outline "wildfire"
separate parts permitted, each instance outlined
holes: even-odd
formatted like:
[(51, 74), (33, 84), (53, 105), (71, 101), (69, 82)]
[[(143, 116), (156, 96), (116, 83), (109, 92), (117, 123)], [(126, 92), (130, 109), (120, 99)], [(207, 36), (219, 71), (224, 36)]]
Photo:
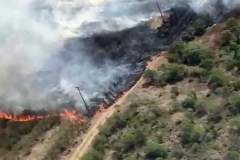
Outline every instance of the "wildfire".
[(2, 119), (18, 122), (25, 122), (30, 121), (41, 120), (49, 117), (49, 115), (16, 115), (8, 113), (2, 112), (0, 112), (0, 119)]
[[(9, 113), (1, 111), (0, 112), (0, 120), (7, 120), (15, 122), (23, 122), (36, 121), (46, 119), (52, 117), (60, 117), (61, 119), (65, 119), (70, 121), (74, 123), (84, 123), (86, 119), (82, 113), (81, 112), (74, 109), (65, 109), (61, 111), (51, 112), (47, 113), (49, 114), (43, 113), (45, 114), (29, 113), (25, 113), (18, 115), (16, 115)], [(103, 103), (98, 106), (94, 114), (94, 116), (98, 116), (99, 115), (103, 112), (107, 111), (107, 108), (112, 105), (116, 103), (120, 97), (121, 98), (125, 93), (126, 92), (121, 92), (116, 98), (115, 96), (115, 101), (110, 104)], [(129, 87), (126, 91), (130, 89)]]
[(5, 120), (7, 120), (17, 122), (25, 122), (41, 120), (46, 119), (50, 117), (60, 117), (60, 118), (69, 120), (74, 123), (83, 123), (84, 121), (84, 117), (78, 112), (74, 110), (67, 110), (67, 109), (63, 111), (62, 112), (53, 114), (37, 115), (32, 114), (26, 115), (16, 115), (4, 112), (0, 112), (0, 119)]
[(59, 114), (60, 117), (64, 119), (70, 120), (71, 122), (78, 123), (83, 123), (84, 121), (84, 117), (79, 113), (75, 110), (70, 110), (72, 111), (66, 110), (65, 110)]

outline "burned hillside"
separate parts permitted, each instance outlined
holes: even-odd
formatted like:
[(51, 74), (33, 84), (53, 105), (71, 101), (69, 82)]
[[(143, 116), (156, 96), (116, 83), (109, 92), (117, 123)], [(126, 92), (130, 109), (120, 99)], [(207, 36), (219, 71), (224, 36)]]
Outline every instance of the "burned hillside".
[[(167, 11), (165, 16), (169, 18), (164, 22), (163, 26), (156, 30), (151, 29), (146, 23), (142, 23), (142, 24), (133, 28), (117, 32), (99, 34), (84, 38), (75, 38), (70, 40), (66, 45), (65, 52), (62, 53), (63, 58), (66, 59), (66, 63), (78, 54), (80, 54), (79, 51), (83, 46), (85, 54), (91, 53), (91, 61), (100, 68), (105, 65), (105, 62), (109, 62), (115, 66), (123, 66), (127, 67), (127, 71), (124, 75), (115, 77), (111, 84), (105, 84), (106, 88), (100, 96), (92, 99), (93, 103), (93, 106), (100, 103), (104, 103), (108, 106), (113, 103), (116, 97), (135, 83), (135, 82), (142, 73), (144, 71), (146, 62), (150, 57), (157, 54), (161, 51), (168, 49), (170, 44), (177, 40), (185, 39), (191, 39), (204, 33), (205, 29), (213, 24), (213, 20), (207, 15), (200, 15), (196, 13), (188, 7), (178, 7)], [(68, 52), (69, 50), (73, 51), (70, 55)]]
[[(12, 53), (9, 57), (3, 54), (0, 64), (0, 73), (2, 77), (0, 81), (0, 134), (2, 138), (0, 142), (0, 160), (35, 160), (75, 160), (89, 151), (84, 160), (121, 159), (172, 159), (215, 160), (223, 157), (227, 160), (233, 156), (240, 157), (238, 136), (239, 120), (239, 101), (240, 84), (239, 80), (239, 21), (231, 17), (239, 17), (239, 10), (232, 6), (237, 6), (238, 2), (229, 0), (191, 0), (183, 4), (177, 0), (167, 0), (156, 7), (156, 1), (138, 0), (125, 1), (121, 0), (60, 1), (61, 5), (54, 1), (48, 6), (49, 0), (44, 0), (43, 14), (30, 14), (34, 21), (23, 21), (20, 17), (25, 17), (24, 12), (11, 21), (19, 20), (25, 23), (34, 29), (29, 31), (26, 25), (22, 25), (20, 30), (15, 30), (6, 44), (0, 45), (0, 53)], [(28, 13), (35, 13), (42, 2), (38, 2), (34, 7), (34, 11)], [(58, 21), (47, 22), (52, 18), (57, 15)], [(201, 7), (201, 3), (210, 4), (209, 8)], [(54, 35), (60, 26), (60, 35)], [(8, 34), (12, 31), (7, 22)], [(120, 9), (129, 3), (129, 8)], [(10, 0), (17, 6), (18, 1)], [(35, 0), (22, 0), (28, 2)], [(40, 23), (35, 23), (36, 18)], [(93, 148), (89, 147), (93, 142)]]

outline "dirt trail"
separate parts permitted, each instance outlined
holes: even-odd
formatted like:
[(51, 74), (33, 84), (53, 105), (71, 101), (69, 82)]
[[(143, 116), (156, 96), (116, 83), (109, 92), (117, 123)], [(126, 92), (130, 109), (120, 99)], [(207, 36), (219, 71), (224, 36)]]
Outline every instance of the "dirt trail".
[[(123, 103), (130, 93), (131, 93), (138, 87), (142, 84), (143, 80), (142, 76), (137, 83), (128, 91), (119, 99), (118, 98), (117, 102), (106, 110), (100, 113), (96, 114), (91, 123), (92, 124), (88, 131), (87, 131), (85, 135), (83, 135), (83, 140), (80, 144), (66, 160), (81, 160), (82, 157), (86, 154), (94, 140), (97, 135), (98, 135), (99, 131), (99, 127), (103, 125), (118, 109), (116, 106), (123, 104)], [(165, 60), (164, 56), (154, 56), (151, 61), (148, 63), (147, 68), (151, 69), (156, 68), (161, 60)]]

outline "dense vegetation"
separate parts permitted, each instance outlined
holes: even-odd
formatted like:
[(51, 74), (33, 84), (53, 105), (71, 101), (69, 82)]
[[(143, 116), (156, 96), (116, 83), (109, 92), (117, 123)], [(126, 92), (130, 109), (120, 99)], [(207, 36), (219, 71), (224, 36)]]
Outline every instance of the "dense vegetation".
[(45, 137), (47, 133), (53, 131), (57, 133), (50, 137), (51, 145), (48, 146), (47, 153), (43, 153), (46, 155), (41, 155), (44, 159), (48, 160), (52, 160), (59, 159), (58, 156), (63, 152), (67, 151), (68, 147), (73, 145), (75, 138), (82, 134), (86, 128), (87, 124), (83, 126), (83, 125), (74, 124), (71, 122), (62, 120), (57, 117), (50, 117), (50, 118), (38, 121), (26, 122), (15, 122), (4, 120), (0, 120), (0, 137), (1, 135), (0, 142), (0, 160), (13, 160), (24, 159), (32, 153), (33, 146), (39, 143), (45, 143)]
[[(108, 158), (116, 160), (161, 160), (165, 159), (172, 160), (178, 160), (182, 159), (191, 160), (240, 160), (240, 83), (239, 79), (240, 55), (240, 22), (236, 19), (231, 17), (223, 26), (221, 30), (221, 41), (217, 40), (213, 49), (197, 40), (190, 42), (178, 42), (173, 44), (167, 56), (169, 63), (161, 66), (156, 70), (146, 70), (144, 75), (148, 86), (150, 85), (163, 89), (168, 86), (172, 87), (171, 94), (173, 94), (171, 106), (169, 106), (169, 110), (165, 110), (156, 103), (138, 103), (128, 106), (127, 109), (117, 114), (109, 120), (107, 124), (102, 127), (100, 133), (95, 141), (91, 151), (85, 156), (84, 160), (100, 160)], [(178, 89), (183, 84), (190, 84), (194, 82), (208, 88), (204, 93), (189, 88), (188, 94), (185, 94)], [(177, 114), (184, 115), (181, 119), (173, 122), (172, 117)], [(180, 96), (185, 98), (176, 98)]]
[(22, 138), (23, 137), (31, 132), (35, 132), (35, 136), (42, 133), (51, 128), (59, 122), (58, 120), (54, 118), (55, 119), (49, 119), (48, 122), (44, 121), (39, 122), (35, 121), (29, 122), (25, 122), (23, 123), (19, 122), (3, 121), (5, 120), (0, 121), (0, 137), (1, 135), (0, 144), (0, 149), (5, 150), (12, 150), (14, 145), (18, 143)]

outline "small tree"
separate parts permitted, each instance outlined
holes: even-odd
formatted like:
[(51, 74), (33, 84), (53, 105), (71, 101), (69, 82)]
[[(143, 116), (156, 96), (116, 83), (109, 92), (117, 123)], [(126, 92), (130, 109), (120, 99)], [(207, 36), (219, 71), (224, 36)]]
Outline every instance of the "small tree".
[(185, 43), (181, 41), (180, 41), (173, 43), (170, 47), (169, 53), (170, 53), (169, 57), (168, 58), (169, 62), (182, 63), (182, 57), (184, 53), (184, 51)]
[(104, 155), (100, 152), (94, 149), (92, 149), (82, 158), (85, 160), (102, 160)]
[(194, 66), (201, 64), (202, 61), (210, 56), (210, 55), (208, 52), (208, 50), (201, 46), (199, 43), (193, 42), (187, 43), (179, 42), (177, 43), (176, 43), (171, 47), (170, 52), (171, 53), (169, 57), (169, 58), (171, 62), (182, 63), (187, 65)]
[(101, 134), (99, 134), (96, 139), (94, 143), (94, 148), (99, 151), (103, 152), (106, 145), (108, 141), (107, 137), (105, 135)]
[(156, 86), (165, 86), (167, 84), (172, 84), (177, 82), (183, 80), (186, 74), (185, 69), (182, 65), (179, 65), (173, 64), (163, 67), (159, 68), (157, 71), (147, 70), (145, 72), (144, 77), (148, 79), (148, 83), (152, 84)]
[(200, 67), (201, 67), (207, 70), (211, 70), (214, 66), (214, 61), (211, 59), (205, 59), (201, 61)]
[(230, 121), (230, 126), (229, 124), (230, 128), (230, 133), (231, 133), (235, 135), (240, 135), (240, 117), (237, 117), (235, 118)]
[(182, 142), (183, 145), (190, 144), (199, 143), (203, 142), (205, 134), (205, 130), (202, 126), (198, 125), (195, 124), (188, 120), (187, 120), (183, 123), (182, 128), (182, 134), (181, 138)]
[(234, 32), (238, 30), (240, 26), (240, 25), (239, 21), (235, 18), (231, 18), (226, 22), (225, 26), (225, 30), (231, 30), (229, 31)]
[(190, 92), (188, 96), (182, 103), (182, 107), (186, 109), (190, 109), (195, 110), (197, 102), (197, 96), (195, 92), (191, 92), (191, 94)]
[(221, 46), (227, 46), (231, 44), (233, 42), (237, 40), (236, 36), (229, 30), (226, 30), (222, 32), (221, 37)]
[(227, 82), (227, 78), (223, 70), (217, 69), (213, 69), (210, 73), (209, 78), (209, 82), (211, 85), (211, 86), (215, 88), (224, 86)]
[(196, 101), (197, 100), (192, 97), (189, 97), (185, 99), (182, 103), (182, 107), (186, 109), (195, 109)]
[(120, 144), (124, 152), (127, 152), (131, 150), (135, 147), (140, 146), (145, 143), (145, 137), (142, 132), (136, 129), (132, 129), (128, 131), (121, 137), (120, 142)]
[(240, 158), (240, 154), (236, 151), (228, 151), (228, 152), (225, 157), (224, 160), (239, 160)]
[(240, 113), (240, 96), (236, 95), (235, 95), (231, 97), (230, 96), (229, 103), (230, 101), (230, 105), (229, 109), (231, 112), (231, 113), (235, 115)]
[(112, 118), (107, 121), (107, 125), (105, 125), (100, 129), (102, 134), (106, 136), (109, 136), (116, 132), (117, 130), (122, 128), (125, 127), (127, 122), (126, 121), (124, 118), (118, 115), (114, 115)]
[(171, 83), (169, 84), (175, 83), (179, 81), (183, 80), (186, 74), (185, 69), (183, 66), (179, 65), (169, 65), (171, 66), (167, 66), (164, 70), (163, 68), (163, 75), (162, 75), (164, 79), (167, 83)]
[(153, 79), (155, 74), (156, 74), (156, 71), (155, 71), (148, 69), (144, 71), (144, 78), (151, 79), (152, 80)]
[(164, 159), (167, 158), (168, 154), (168, 150), (165, 146), (158, 143), (152, 141), (148, 141), (146, 146), (144, 150), (146, 154), (146, 158), (149, 159), (164, 158)]

